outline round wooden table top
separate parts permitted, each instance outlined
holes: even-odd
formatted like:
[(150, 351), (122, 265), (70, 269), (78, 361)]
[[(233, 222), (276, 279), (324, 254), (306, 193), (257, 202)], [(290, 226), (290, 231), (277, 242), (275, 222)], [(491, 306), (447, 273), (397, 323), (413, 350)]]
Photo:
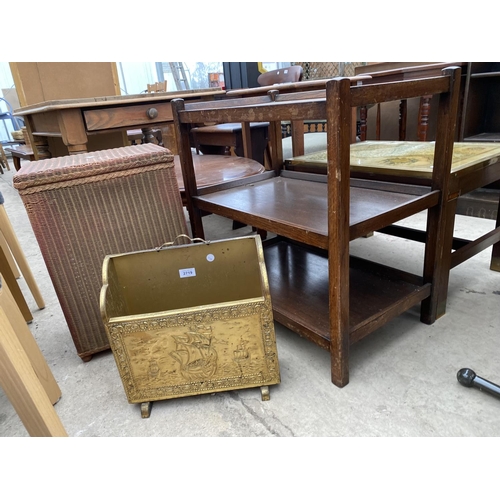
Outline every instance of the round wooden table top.
[[(225, 155), (193, 155), (195, 173), (197, 184), (199, 188), (239, 179), (264, 172), (265, 170), (264, 166), (254, 160), (242, 157)], [(184, 192), (184, 185), (180, 160), (179, 155), (174, 155), (174, 160), (175, 170), (180, 190), (183, 195)]]

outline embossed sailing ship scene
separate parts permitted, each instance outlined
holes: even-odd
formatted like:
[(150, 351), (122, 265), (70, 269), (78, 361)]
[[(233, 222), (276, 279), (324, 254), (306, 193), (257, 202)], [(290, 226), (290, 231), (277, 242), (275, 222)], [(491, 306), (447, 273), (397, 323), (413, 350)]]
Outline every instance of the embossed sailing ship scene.
[(105, 257), (103, 268), (103, 288), (101, 294), (101, 313), (129, 403), (143, 403), (143, 417), (149, 416), (151, 401), (260, 386), (263, 400), (269, 399), (269, 386), (280, 382), (279, 368), (271, 303), (260, 237), (253, 236), (215, 242), (175, 246), (163, 249)]
[[(258, 312), (249, 316), (225, 320), (215, 320), (210, 327), (193, 325), (160, 328), (154, 331), (126, 332), (127, 329), (111, 327), (111, 333), (122, 337), (120, 346), (130, 357), (130, 375), (134, 387), (142, 388), (142, 392), (162, 390), (166, 395), (182, 391), (198, 392), (208, 387), (231, 388), (238, 384), (244, 385), (245, 381), (267, 385), (269, 369), (268, 362), (273, 360), (274, 355), (266, 355), (263, 342), (254, 332), (262, 332), (261, 316)], [(164, 386), (167, 379), (168, 387)]]

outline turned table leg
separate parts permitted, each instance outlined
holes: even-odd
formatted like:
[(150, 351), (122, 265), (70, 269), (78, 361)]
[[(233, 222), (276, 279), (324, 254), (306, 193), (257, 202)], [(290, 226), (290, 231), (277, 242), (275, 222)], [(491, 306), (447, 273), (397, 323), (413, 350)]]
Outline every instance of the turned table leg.
[(150, 127), (146, 127), (141, 129), (143, 134), (143, 142), (146, 143), (151, 143), (163, 146), (162, 134), (160, 129), (155, 129)]
[[(33, 153), (36, 160), (39, 160), (51, 158), (51, 154), (49, 150), (49, 145), (47, 139), (43, 137), (37, 137), (33, 139), (32, 144)], [(20, 169), (20, 162), (19, 167)]]

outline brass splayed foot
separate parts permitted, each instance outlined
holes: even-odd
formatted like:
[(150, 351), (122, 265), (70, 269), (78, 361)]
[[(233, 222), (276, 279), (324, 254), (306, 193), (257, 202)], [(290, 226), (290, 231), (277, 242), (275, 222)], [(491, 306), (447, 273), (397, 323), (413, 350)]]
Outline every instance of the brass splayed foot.
[(141, 403), (141, 417), (144, 418), (149, 418), (151, 411), (152, 406), (152, 402), (145, 402)]
[(269, 401), (270, 399), (270, 395), (269, 386), (261, 386), (261, 397), (262, 401)]

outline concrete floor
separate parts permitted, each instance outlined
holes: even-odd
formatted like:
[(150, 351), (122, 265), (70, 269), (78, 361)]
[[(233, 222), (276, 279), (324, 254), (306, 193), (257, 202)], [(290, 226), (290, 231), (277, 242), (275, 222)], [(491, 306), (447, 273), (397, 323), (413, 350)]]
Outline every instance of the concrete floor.
[[(462, 387), (455, 377), (459, 368), (470, 367), (479, 375), (500, 385), (500, 274), (489, 270), (490, 248), (453, 270), (451, 274), (447, 314), (431, 326), (419, 323), (418, 308), (402, 315), (352, 347), (350, 358), (350, 383), (341, 390), (330, 382), (330, 359), (328, 353), (278, 324), (276, 330), (282, 384), (271, 387), (271, 400), (262, 402), (259, 389), (249, 389), (157, 402), (153, 406), (150, 418), (142, 419), (139, 405), (128, 404), (111, 350), (97, 355), (87, 364), (78, 357), (20, 197), (12, 185), (13, 169), (0, 176), (0, 190), (4, 196), (6, 209), (46, 302), (44, 310), (38, 309), (22, 278), (20, 282), (34, 317), (30, 327), (62, 390), (62, 397), (55, 407), (69, 435), (73, 437), (137, 436), (190, 437), (255, 437), (426, 436), (500, 436), (500, 400), (478, 390)], [(420, 273), (423, 246), (416, 243), (377, 234), (371, 238), (356, 240), (351, 252)], [(27, 436), (27, 432), (0, 388), (0, 437)], [(205, 218), (207, 239), (215, 239), (249, 234), (249, 228), (232, 231), (230, 221), (214, 216)], [(456, 235), (468, 237), (479, 234), (493, 227), (493, 221), (459, 216)], [(411, 223), (422, 223), (422, 217), (415, 217)]]

